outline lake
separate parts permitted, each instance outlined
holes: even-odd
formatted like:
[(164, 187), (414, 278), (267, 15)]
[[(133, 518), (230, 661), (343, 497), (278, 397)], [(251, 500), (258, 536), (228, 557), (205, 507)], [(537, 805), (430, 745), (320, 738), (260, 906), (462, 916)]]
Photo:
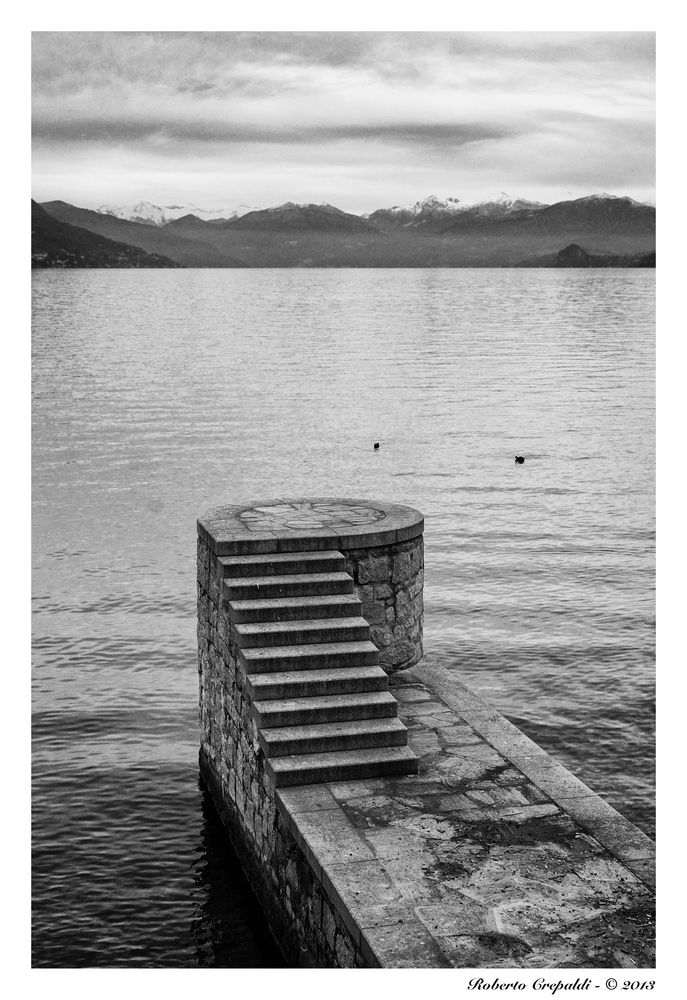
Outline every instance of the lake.
[(210, 507), (270, 496), (341, 495), (408, 503), (425, 513), (425, 649), (649, 834), (653, 834), (654, 602), (654, 270), (274, 270), (50, 270), (33, 272), (33, 734), (34, 884), (33, 964), (39, 966), (269, 966), (281, 962), (198, 778), (197, 675), (195, 627), (195, 519)]

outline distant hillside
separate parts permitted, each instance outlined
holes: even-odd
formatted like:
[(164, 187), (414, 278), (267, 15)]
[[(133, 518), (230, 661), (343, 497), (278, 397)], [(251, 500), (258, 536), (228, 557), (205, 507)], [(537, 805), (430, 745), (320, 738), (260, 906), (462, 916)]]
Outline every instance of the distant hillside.
[(451, 219), (466, 209), (466, 205), (457, 199), (453, 198), (442, 199), (433, 194), (411, 205), (405, 206), (395, 206), (385, 209), (379, 209), (367, 215), (367, 221), (376, 228), (384, 232), (406, 229), (411, 229), (428, 231), (438, 231), (446, 226)]
[[(249, 212), (231, 220), (209, 222), (190, 213), (160, 226), (134, 222), (55, 201), (42, 206), (59, 220), (153, 253), (161, 254), (186, 267), (310, 267), (389, 268), (563, 266), (554, 262), (561, 249), (576, 243), (591, 255), (630, 259), (655, 251), (655, 208), (624, 198), (601, 195), (546, 206), (501, 194), (490, 201), (467, 206), (455, 199), (429, 198), (410, 207), (376, 211), (366, 219), (327, 205), (285, 203), (275, 208)], [(621, 263), (603, 266), (637, 266)]]
[(290, 202), (282, 205), (264, 210), (250, 212), (240, 217), (221, 224), (222, 229), (273, 231), (299, 231), (353, 233), (373, 233), (375, 229), (358, 216), (344, 212), (330, 205), (296, 204)]
[[(166, 255), (178, 265), (189, 267), (241, 267), (243, 263), (219, 247), (212, 246), (203, 240), (184, 232), (175, 231), (170, 224), (161, 227), (120, 219), (110, 215), (76, 207), (62, 201), (43, 202), (41, 207), (53, 217), (72, 226), (77, 226), (112, 240), (138, 247), (150, 253)], [(212, 232), (218, 227), (208, 225), (208, 230)]]
[(502, 219), (521, 211), (546, 207), (540, 203), (510, 197), (503, 192), (491, 198), (472, 205), (468, 205), (455, 198), (438, 198), (432, 195), (409, 206), (397, 206), (387, 209), (379, 209), (367, 216), (368, 221), (381, 231), (406, 230), (415, 230), (423, 234), (448, 232), (453, 228), (464, 228), (467, 223), (471, 225), (485, 221), (493, 221)]
[(577, 244), (571, 244), (555, 254), (539, 257), (521, 263), (521, 267), (556, 268), (656, 268), (656, 256), (655, 251), (643, 254), (618, 254), (590, 253)]
[(527, 221), (530, 227), (549, 230), (562, 226), (585, 230), (630, 234), (643, 233), (655, 233), (655, 207), (643, 204), (632, 199), (605, 195), (596, 195), (569, 201), (560, 202), (533, 213), (519, 213), (513, 220)]
[(447, 234), (470, 228), (497, 231), (502, 233), (527, 234), (533, 237), (546, 234), (598, 233), (608, 236), (655, 236), (655, 207), (636, 202), (631, 199), (604, 195), (595, 195), (542, 207), (532, 207), (513, 212), (505, 217), (484, 219), (470, 211), (452, 221), (443, 231)]
[(187, 214), (176, 219), (164, 224), (164, 229), (167, 234), (172, 233), (190, 234), (195, 233), (199, 233), (204, 234), (210, 228), (216, 227), (227, 220), (220, 220), (214, 221), (204, 220), (193, 214)]
[(60, 221), (51, 216), (32, 200), (31, 204), (32, 246), (32, 268), (173, 268), (179, 266), (165, 256), (148, 253), (138, 247), (115, 241)]

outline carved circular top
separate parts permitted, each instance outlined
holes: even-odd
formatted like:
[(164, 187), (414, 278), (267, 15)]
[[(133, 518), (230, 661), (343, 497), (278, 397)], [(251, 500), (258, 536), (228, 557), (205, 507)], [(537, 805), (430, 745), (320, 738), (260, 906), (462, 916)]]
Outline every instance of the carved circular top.
[(363, 548), (387, 545), (407, 540), (423, 533), (423, 515), (413, 508), (379, 501), (342, 498), (306, 498), (288, 499), (280, 498), (218, 508), (201, 517), (197, 528), (217, 555), (244, 554), (259, 552), (338, 548)]
[(325, 527), (337, 528), (372, 524), (383, 520), (386, 516), (383, 510), (363, 504), (357, 505), (339, 500), (321, 502), (304, 500), (304, 501), (279, 502), (269, 505), (255, 506), (242, 511), (238, 516), (240, 521), (251, 531), (279, 531), (283, 529), (295, 530), (304, 528), (313, 530)]

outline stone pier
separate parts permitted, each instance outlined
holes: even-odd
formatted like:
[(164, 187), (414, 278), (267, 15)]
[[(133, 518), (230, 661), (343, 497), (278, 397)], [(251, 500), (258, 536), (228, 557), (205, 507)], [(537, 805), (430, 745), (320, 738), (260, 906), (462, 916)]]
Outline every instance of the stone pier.
[(287, 962), (310, 967), (649, 968), (653, 966), (653, 844), (649, 839), (431, 658), (423, 657), (423, 517), (411, 508), (365, 500), (319, 498), (269, 501), (219, 508), (198, 522), (198, 626), (202, 773)]

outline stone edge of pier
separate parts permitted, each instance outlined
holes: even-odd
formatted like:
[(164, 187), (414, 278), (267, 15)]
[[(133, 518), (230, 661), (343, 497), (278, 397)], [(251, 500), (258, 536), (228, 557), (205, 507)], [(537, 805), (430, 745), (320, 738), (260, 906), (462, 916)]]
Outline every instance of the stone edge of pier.
[[(266, 873), (247, 844), (244, 825), (228, 812), (209, 768), (201, 768), (275, 937), (290, 964), (303, 966), (409, 968), (654, 968), (655, 845), (648, 837), (429, 655), (418, 664), (392, 678), (402, 720), (410, 727), (409, 744), (421, 759), (419, 775), (314, 784), (274, 791), (277, 868)], [(458, 733), (447, 757), (433, 740), (451, 731)]]
[(655, 890), (655, 844), (650, 838), (497, 711), (484, 702), (432, 657), (425, 657), (411, 673), (433, 690), (502, 756), (520, 771), (650, 889)]

